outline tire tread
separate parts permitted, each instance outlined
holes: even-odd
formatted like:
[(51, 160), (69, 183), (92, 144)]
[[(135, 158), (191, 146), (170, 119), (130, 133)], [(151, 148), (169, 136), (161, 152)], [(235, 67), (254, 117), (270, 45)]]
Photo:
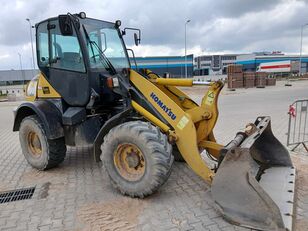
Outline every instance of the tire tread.
[(133, 197), (137, 197), (142, 198), (152, 194), (153, 193), (158, 190), (158, 188), (166, 182), (171, 173), (172, 166), (173, 162), (172, 147), (169, 143), (166, 135), (162, 134), (159, 128), (155, 127), (149, 123), (138, 121), (124, 123), (110, 130), (110, 132), (105, 136), (103, 145), (102, 146), (102, 154), (101, 158), (103, 161), (105, 166), (109, 164), (104, 157), (104, 153), (108, 152), (109, 146), (113, 139), (116, 139), (116, 134), (124, 131), (128, 134), (136, 134), (144, 140), (146, 144), (149, 149), (153, 150), (152, 154), (155, 161), (155, 172), (152, 177), (149, 187), (144, 187), (143, 191), (137, 192), (131, 192), (125, 191), (123, 187), (113, 180), (108, 172), (112, 185), (117, 189), (123, 194)]
[(47, 152), (48, 152), (47, 156), (47, 160), (44, 164), (42, 168), (39, 169), (41, 170), (45, 170), (50, 169), (57, 166), (64, 161), (66, 154), (66, 148), (65, 141), (64, 137), (59, 137), (61, 138), (51, 140), (47, 138), (43, 123), (41, 121), (37, 115), (33, 115), (26, 117), (22, 120), (21, 125), (22, 127), (22, 123), (27, 120), (32, 120), (38, 127), (42, 132), (47, 144)]

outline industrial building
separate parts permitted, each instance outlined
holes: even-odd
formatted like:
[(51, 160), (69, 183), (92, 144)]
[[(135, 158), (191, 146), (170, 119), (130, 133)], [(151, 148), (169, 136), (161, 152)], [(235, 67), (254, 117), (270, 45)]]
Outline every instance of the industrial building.
[[(185, 77), (185, 65), (186, 63), (187, 73), (187, 77), (192, 77), (193, 75), (193, 55), (187, 55), (185, 60), (185, 56), (163, 56), (141, 57), (136, 57), (136, 61), (138, 68), (144, 68), (149, 69), (158, 74), (162, 76), (164, 76), (167, 72), (171, 78), (174, 77)], [(131, 62), (132, 68), (135, 68), (135, 64), (133, 58), (131, 58)]]
[(205, 55), (199, 56), (194, 58), (194, 75), (199, 76), (205, 75), (220, 74), (226, 74), (226, 68), (229, 64), (233, 64), (236, 62), (237, 54), (226, 54), (222, 55)]
[(194, 75), (197, 76), (219, 74), (226, 74), (226, 67), (230, 64), (242, 64), (245, 71), (256, 71), (258, 67), (261, 63), (275, 62), (280, 61), (296, 61), (301, 62), (301, 73), (308, 73), (308, 55), (303, 55), (300, 59), (300, 55), (286, 55), (280, 52), (256, 52), (249, 54), (235, 54), (213, 55), (205, 55), (199, 56), (194, 58)]
[(38, 70), (34, 70), (30, 69), (32, 70), (0, 70), (0, 86), (19, 85), (26, 83), (30, 80), (36, 75), (37, 75), (39, 71)]
[(266, 52), (261, 52), (257, 53), (249, 54), (238, 55), (236, 58), (236, 64), (242, 64), (245, 71), (256, 71), (258, 67), (261, 63), (275, 62), (280, 61), (288, 61), (286, 60), (302, 62), (301, 63), (301, 73), (307, 73), (308, 71), (308, 55), (304, 55), (301, 57), (298, 55), (286, 55), (282, 53), (278, 52), (274, 52), (270, 53)]

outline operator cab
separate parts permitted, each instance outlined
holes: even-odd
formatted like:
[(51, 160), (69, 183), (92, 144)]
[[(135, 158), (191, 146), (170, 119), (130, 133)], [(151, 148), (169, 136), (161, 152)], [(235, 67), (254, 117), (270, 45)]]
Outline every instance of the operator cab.
[(82, 13), (73, 15), (69, 13), (66, 15), (60, 15), (57, 17), (48, 19), (36, 24), (37, 41), (37, 61), (39, 68), (47, 80), (55, 89), (69, 106), (87, 106), (87, 108), (102, 106), (114, 105), (122, 99), (121, 95), (116, 93), (113, 88), (118, 82), (117, 77), (130, 67), (127, 51), (119, 27), (121, 23), (118, 21), (115, 23), (88, 18)]

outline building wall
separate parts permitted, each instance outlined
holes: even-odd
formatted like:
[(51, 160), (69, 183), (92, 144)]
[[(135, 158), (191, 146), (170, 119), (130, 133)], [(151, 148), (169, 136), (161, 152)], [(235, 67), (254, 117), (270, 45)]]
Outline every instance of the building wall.
[[(262, 63), (272, 62), (281, 61), (288, 61), (286, 60), (295, 61), (300, 61), (300, 59), (299, 55), (260, 55), (252, 54), (248, 55), (241, 55), (237, 56), (236, 64), (242, 64), (244, 69), (244, 70), (255, 71), (256, 71), (257, 67)], [(304, 73), (308, 72), (308, 56), (306, 55), (302, 56), (301, 60), (302, 64), (302, 73)]]
[(7, 85), (17, 85), (21, 84), (30, 80), (39, 73), (39, 70), (0, 70), (0, 86)]
[(216, 73), (223, 74), (225, 73), (225, 68), (230, 64), (235, 64), (237, 55), (235, 54), (226, 54), (224, 55), (204, 55), (196, 57), (195, 56), (194, 63), (194, 74), (197, 75), (207, 75)]
[[(138, 68), (144, 68), (149, 69), (158, 74), (162, 76), (166, 73), (170, 73), (170, 77), (185, 77), (185, 56), (161, 56), (153, 57), (155, 56), (151, 57), (136, 57), (136, 60)], [(186, 56), (187, 76), (192, 78), (193, 74), (193, 55)], [(131, 62), (132, 68), (136, 68), (134, 62), (131, 58)]]
[(21, 96), (23, 95), (25, 90), (24, 91), (25, 86), (21, 85), (7, 85), (5, 86), (0, 86), (0, 95), (13, 94), (17, 96)]

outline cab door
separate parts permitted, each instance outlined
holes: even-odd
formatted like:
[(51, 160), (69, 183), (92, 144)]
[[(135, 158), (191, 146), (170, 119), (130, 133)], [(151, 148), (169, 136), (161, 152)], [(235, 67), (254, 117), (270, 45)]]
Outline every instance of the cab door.
[(90, 93), (88, 76), (83, 54), (75, 28), (72, 35), (62, 35), (60, 29), (58, 19), (51, 19), (53, 20), (46, 21), (38, 25), (37, 32), (38, 54), (38, 66), (47, 78), (49, 82), (61, 96), (65, 102), (71, 106), (85, 106), (88, 102)]

